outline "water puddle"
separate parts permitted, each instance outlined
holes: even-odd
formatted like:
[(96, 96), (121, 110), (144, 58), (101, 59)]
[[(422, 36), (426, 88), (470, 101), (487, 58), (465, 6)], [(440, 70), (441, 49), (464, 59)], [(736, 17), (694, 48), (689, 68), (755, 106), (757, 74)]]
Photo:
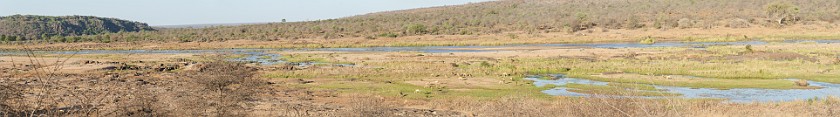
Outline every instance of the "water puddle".
[[(691, 88), (685, 87), (663, 86), (653, 85), (656, 89), (673, 93), (683, 94), (679, 97), (690, 98), (705, 98), (726, 99), (730, 102), (774, 102), (785, 101), (804, 100), (816, 98), (823, 98), (831, 96), (837, 97), (840, 96), (840, 84), (835, 84), (820, 82), (809, 81), (810, 86), (823, 87), (820, 89), (757, 89), (753, 88), (733, 89), (722, 90), (706, 88)], [(551, 84), (557, 86), (567, 85), (572, 83), (603, 86), (607, 86), (608, 82), (597, 81), (582, 79), (561, 77), (563, 78), (549, 79), (541, 79), (542, 76), (529, 76), (525, 79), (534, 81), (534, 85), (541, 87)], [(580, 93), (568, 91), (572, 88), (560, 87), (555, 88), (542, 91), (542, 92), (550, 95), (561, 96), (587, 97), (596, 96), (596, 95)], [(640, 97), (643, 98), (663, 98), (661, 97)], [(795, 79), (789, 79), (792, 81)]]
[(264, 51), (250, 51), (252, 52), (248, 52), (234, 53), (237, 54), (241, 54), (245, 56), (243, 57), (231, 59), (231, 61), (244, 62), (248, 62), (257, 63), (261, 65), (275, 65), (280, 63), (284, 63), (285, 61), (280, 60), (281, 56), (278, 54), (273, 54), (267, 53)]

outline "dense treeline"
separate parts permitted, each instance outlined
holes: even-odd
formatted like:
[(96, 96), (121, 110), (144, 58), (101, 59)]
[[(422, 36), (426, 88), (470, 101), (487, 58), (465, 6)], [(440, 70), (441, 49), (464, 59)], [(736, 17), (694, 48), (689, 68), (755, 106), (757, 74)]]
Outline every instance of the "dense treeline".
[(574, 32), (588, 30), (595, 26), (610, 29), (654, 28), (659, 29), (729, 27), (734, 28), (757, 27), (783, 27), (791, 24), (815, 22), (826, 22), (833, 23), (840, 18), (840, 1), (834, 0), (673, 0), (507, 0), (471, 4), (375, 13), (344, 18), (304, 22), (276, 23), (238, 26), (228, 26), (192, 29), (188, 28), (164, 29), (157, 31), (126, 33), (117, 33), (76, 37), (82, 40), (131, 41), (218, 41), (243, 39), (258, 40), (278, 40), (312, 38), (329, 39), (351, 37), (372, 39), (416, 35), (471, 35), (494, 34), (510, 32), (539, 33), (562, 32)]
[(64, 42), (91, 41), (89, 40), (84, 40), (80, 37), (65, 37), (68, 36), (74, 36), (95, 35), (109, 33), (148, 31), (153, 31), (154, 29), (144, 23), (123, 20), (112, 18), (104, 18), (89, 16), (46, 16), (24, 15), (14, 15), (12, 16), (0, 17), (0, 41), (43, 41)]

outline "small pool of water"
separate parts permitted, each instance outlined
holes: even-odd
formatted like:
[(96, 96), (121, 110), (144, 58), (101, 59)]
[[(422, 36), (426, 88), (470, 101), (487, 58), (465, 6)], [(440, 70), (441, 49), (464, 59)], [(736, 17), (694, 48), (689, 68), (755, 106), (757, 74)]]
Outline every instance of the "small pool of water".
[[(834, 84), (830, 83), (809, 81), (810, 86), (824, 87), (820, 89), (758, 89), (752, 88), (732, 89), (722, 90), (706, 88), (694, 88), (682, 87), (666, 86), (652, 85), (658, 89), (673, 93), (678, 93), (683, 95), (679, 97), (690, 98), (707, 98), (726, 99), (730, 102), (776, 102), (785, 101), (804, 100), (816, 98), (823, 98), (831, 96), (840, 97), (840, 84)], [(525, 79), (534, 81), (534, 85), (540, 87), (550, 84), (559, 86), (571, 83), (582, 84), (597, 85), (606, 86), (609, 82), (598, 81), (575, 78), (568, 78), (564, 77), (551, 80), (541, 79), (537, 76), (530, 76)], [(544, 93), (557, 96), (568, 96), (583, 97), (598, 96), (596, 95), (579, 93), (567, 91), (570, 88), (560, 87), (555, 88), (542, 91)], [(640, 97), (643, 98), (661, 98), (659, 97)], [(793, 84), (794, 79), (790, 79), (792, 84)]]
[(246, 62), (252, 62), (257, 63), (261, 65), (274, 65), (286, 62), (281, 60), (280, 61), (281, 55), (277, 54), (266, 53), (265, 51), (251, 51), (249, 52), (244, 52), (234, 53), (236, 54), (240, 54), (244, 55), (244, 57), (231, 59), (231, 61)]

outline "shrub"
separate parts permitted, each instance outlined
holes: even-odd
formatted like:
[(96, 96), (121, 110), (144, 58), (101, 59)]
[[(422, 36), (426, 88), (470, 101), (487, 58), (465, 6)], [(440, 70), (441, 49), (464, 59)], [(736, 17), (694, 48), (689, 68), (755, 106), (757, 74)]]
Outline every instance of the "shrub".
[(751, 45), (746, 45), (745, 47), (746, 51), (750, 53), (754, 52), (754, 51)]
[(693, 28), (695, 24), (694, 21), (690, 20), (692, 19), (685, 18), (681, 18), (683, 19), (678, 20), (678, 27), (681, 28)]
[(20, 110), (15, 110), (14, 106), (13, 108), (14, 101), (19, 101), (19, 100), (23, 95), (23, 91), (18, 84), (17, 86), (16, 83), (11, 81), (7, 81), (2, 79), (0, 79), (0, 116), (6, 115), (12, 112), (15, 112)]
[(647, 37), (639, 42), (642, 44), (652, 44), (657, 43), (654, 41), (656, 40), (651, 37)]
[(427, 27), (425, 25), (419, 24), (413, 24), (406, 27), (406, 34), (413, 35), (417, 35), (429, 33), (427, 31)]
[(625, 23), (624, 24), (624, 28), (630, 29), (634, 29), (643, 27), (644, 25), (640, 23), (639, 19), (635, 16), (631, 16), (627, 18)]
[(798, 6), (792, 4), (787, 2), (782, 2), (776, 1), (778, 2), (773, 2), (765, 6), (765, 11), (767, 14), (768, 18), (770, 18), (777, 22), (779, 24), (785, 24), (788, 23), (784, 21), (792, 21), (796, 19), (795, 15), (799, 13), (799, 9)]
[(200, 69), (196, 72), (188, 73), (188, 78), (192, 81), (202, 86), (200, 89), (207, 92), (214, 92), (206, 94), (201, 98), (206, 101), (199, 104), (208, 106), (210, 108), (205, 108), (205, 111), (214, 111), (216, 116), (233, 116), (245, 114), (246, 111), (249, 106), (247, 102), (249, 100), (253, 100), (255, 96), (260, 93), (266, 84), (265, 81), (254, 76), (256, 69), (254, 68), (248, 67), (241, 63), (224, 62), (223, 60), (216, 60), (206, 64), (206, 67)]

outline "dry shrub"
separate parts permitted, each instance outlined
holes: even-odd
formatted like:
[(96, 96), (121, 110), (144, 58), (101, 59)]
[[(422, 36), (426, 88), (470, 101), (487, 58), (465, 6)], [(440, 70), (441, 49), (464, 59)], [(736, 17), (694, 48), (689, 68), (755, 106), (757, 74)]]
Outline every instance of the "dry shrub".
[[(35, 55), (33, 51), (27, 49), (28, 65), (35, 66), (28, 69), (29, 73), (22, 78), (15, 78), (16, 80), (9, 78), (3, 79), (6, 86), (15, 87), (8, 89), (12, 98), (19, 98), (13, 103), (4, 103), (10, 105), (11, 109), (8, 109), (12, 116), (93, 116), (99, 114), (99, 106), (104, 103), (105, 99), (111, 93), (106, 91), (98, 91), (90, 89), (93, 85), (82, 86), (76, 85), (75, 86), (62, 83), (66, 77), (81, 77), (81, 76), (62, 74), (57, 73), (63, 66), (65, 61), (74, 55), (72, 55), (56, 62), (47, 62)], [(19, 94), (14, 92), (20, 91)]]
[(385, 104), (385, 100), (381, 98), (377, 98), (373, 96), (353, 96), (355, 97), (350, 97), (350, 99), (352, 103), (346, 108), (345, 113), (347, 113), (347, 115), (354, 116), (362, 117), (369, 116), (383, 116), (389, 114), (390, 110), (388, 109), (395, 108), (390, 106), (392, 105)]
[(21, 110), (17, 110), (15, 106), (15, 102), (19, 102), (23, 95), (23, 93), (22, 86), (17, 84), (14, 82), (10, 80), (6, 79), (0, 79), (0, 116), (7, 116), (15, 115), (15, 113), (20, 111)]
[(203, 68), (199, 71), (187, 73), (188, 82), (194, 83), (199, 87), (198, 91), (203, 93), (194, 95), (199, 101), (193, 101), (192, 103), (188, 103), (187, 107), (208, 107), (206, 108), (200, 108), (200, 112), (206, 112), (197, 114), (199, 115), (212, 116), (244, 116), (249, 108), (253, 105), (248, 101), (255, 100), (255, 96), (267, 87), (267, 82), (254, 76), (256, 69), (251, 67), (248, 67), (241, 63), (226, 62), (221, 60), (217, 60), (212, 62), (207, 63), (205, 68)]
[(154, 117), (169, 116), (173, 116), (171, 111), (167, 107), (165, 103), (159, 98), (162, 95), (151, 92), (153, 91), (146, 87), (138, 87), (131, 90), (126, 90), (126, 92), (130, 92), (131, 94), (120, 98), (121, 101), (115, 102), (114, 109), (116, 109), (107, 114), (110, 116), (120, 116), (143, 117)]
[(681, 28), (685, 29), (686, 28), (693, 28), (695, 24), (695, 22), (690, 19), (686, 18), (681, 18), (683, 19), (678, 20), (678, 27)]

